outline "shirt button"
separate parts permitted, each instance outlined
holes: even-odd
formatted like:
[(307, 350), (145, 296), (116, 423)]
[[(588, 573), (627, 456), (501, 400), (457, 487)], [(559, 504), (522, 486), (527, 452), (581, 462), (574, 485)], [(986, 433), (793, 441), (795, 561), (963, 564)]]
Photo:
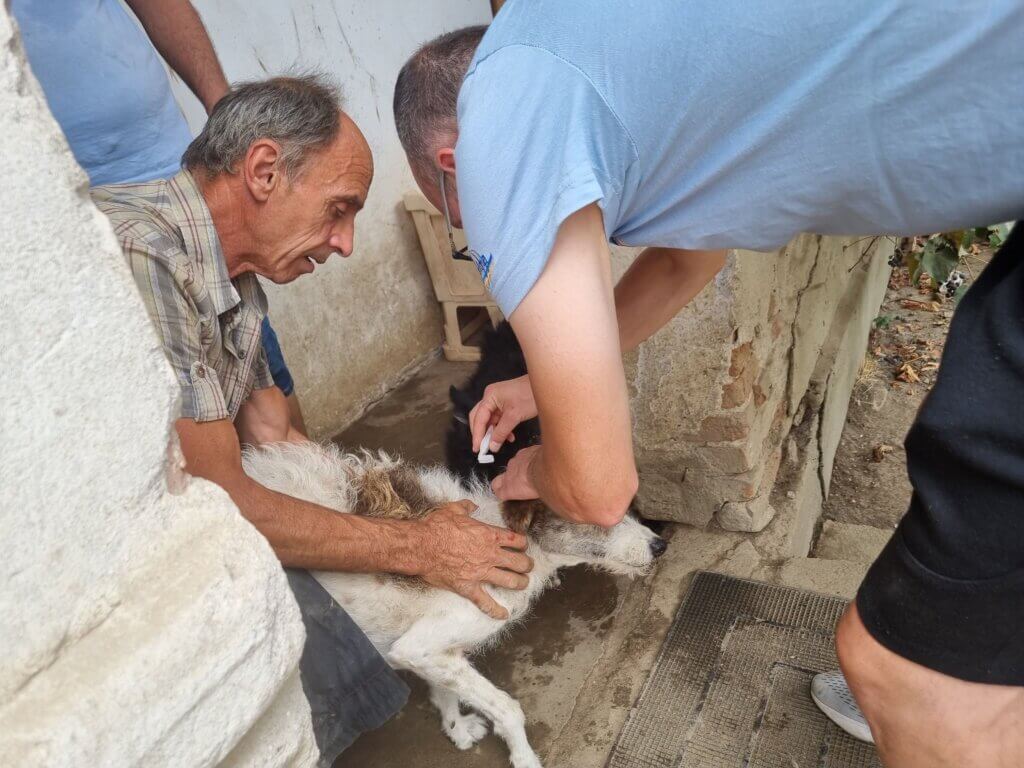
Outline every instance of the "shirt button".
[(246, 354), (244, 350), (239, 352), (239, 358), (240, 360), (244, 360), (246, 356)]
[(196, 370), (196, 375), (200, 378), (204, 378), (206, 374), (206, 369), (202, 366), (198, 366)]

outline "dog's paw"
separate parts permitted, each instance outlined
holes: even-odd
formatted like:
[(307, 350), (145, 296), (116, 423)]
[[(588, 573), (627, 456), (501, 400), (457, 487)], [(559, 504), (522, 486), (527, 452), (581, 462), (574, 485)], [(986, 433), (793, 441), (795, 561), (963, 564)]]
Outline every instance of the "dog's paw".
[(532, 750), (527, 749), (520, 753), (513, 753), (510, 757), (513, 768), (543, 768), (539, 758)]
[(443, 729), (458, 749), (463, 750), (469, 749), (488, 733), (488, 725), (486, 720), (477, 714), (470, 713), (443, 722)]

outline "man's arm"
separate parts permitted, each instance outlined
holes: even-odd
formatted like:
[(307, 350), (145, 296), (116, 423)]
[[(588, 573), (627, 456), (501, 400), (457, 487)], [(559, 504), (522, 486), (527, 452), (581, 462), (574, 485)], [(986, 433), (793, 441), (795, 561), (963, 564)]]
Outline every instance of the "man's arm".
[(307, 442), (308, 438), (294, 427), (288, 400), (276, 385), (259, 389), (254, 389), (250, 396), (241, 406), (234, 422), (234, 426), (241, 443), (257, 446), (275, 442)]
[(620, 521), (637, 490), (637, 476), (632, 449), (631, 418), (622, 363), (608, 249), (599, 208), (593, 203), (564, 220), (543, 273), (509, 319), (524, 351), (543, 431), (543, 445), (520, 452), (519, 472), (510, 471), (495, 480), (493, 486), (500, 498), (529, 498), (537, 494), (558, 513), (571, 520), (609, 526)]
[(615, 287), (615, 301), (620, 343), (623, 352), (631, 351), (665, 325), (720, 272), (725, 263), (726, 252), (722, 250), (708, 251), (692, 251), (664, 248), (646, 248), (634, 261)]
[[(679, 249), (647, 248), (637, 257), (615, 287), (614, 295), (619, 342), (622, 353), (631, 351), (667, 323), (716, 276), (725, 264), (726, 251), (690, 251)], [(477, 450), (487, 428), (497, 418), (492, 435), (491, 448), (497, 452), (518, 423), (538, 415), (529, 375), (492, 384), (485, 389), (481, 401), (471, 412), (469, 421), (473, 437), (473, 449)]]
[(227, 93), (229, 86), (202, 21), (189, 0), (125, 0), (141, 22), (154, 46), (171, 67), (184, 81), (204, 106), (208, 114), (220, 98)]
[(471, 518), (472, 505), (468, 502), (453, 502), (415, 522), (374, 519), (344, 514), (267, 489), (249, 478), (242, 470), (239, 441), (234, 427), (227, 419), (200, 423), (184, 417), (175, 423), (188, 473), (214, 482), (227, 492), (241, 512), (267, 539), (284, 566), (355, 572), (388, 572), (421, 577), (430, 584), (451, 590), (473, 601), (482, 611), (495, 618), (507, 618), (507, 612), (481, 587), (485, 583), (516, 589), (525, 588), (532, 560), (520, 551), (526, 547), (526, 538), (509, 530), (483, 524)]

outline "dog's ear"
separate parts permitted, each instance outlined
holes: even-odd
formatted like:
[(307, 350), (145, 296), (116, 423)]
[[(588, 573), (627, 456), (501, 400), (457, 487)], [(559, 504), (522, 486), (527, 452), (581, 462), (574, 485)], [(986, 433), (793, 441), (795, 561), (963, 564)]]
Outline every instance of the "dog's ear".
[(473, 400), (471, 395), (458, 389), (452, 385), (449, 390), (450, 399), (455, 407), (456, 413), (462, 412), (468, 414), (476, 404)]
[(533, 500), (512, 500), (502, 502), (501, 507), (503, 519), (508, 528), (518, 533), (525, 534), (535, 520), (545, 510), (545, 505), (538, 499)]

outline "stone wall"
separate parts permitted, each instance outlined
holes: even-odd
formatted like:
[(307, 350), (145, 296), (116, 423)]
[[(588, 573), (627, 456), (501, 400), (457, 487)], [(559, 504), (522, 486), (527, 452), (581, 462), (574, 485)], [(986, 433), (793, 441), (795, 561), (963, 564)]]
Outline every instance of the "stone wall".
[[(346, 109), (367, 137), (374, 154), (375, 174), (367, 204), (357, 219), (355, 253), (347, 260), (335, 258), (313, 275), (284, 286), (267, 285), (271, 319), (278, 332), (313, 437), (332, 437), (438, 350), (442, 340), (441, 316), (411, 221), (402, 206), (402, 195), (417, 190), (394, 129), (391, 101), (399, 68), (419, 45), (445, 31), (491, 20), (487, 0), (375, 0), (311, 0), (305, 3), (258, 0), (226, 3), (221, 0), (192, 0), (204, 21), (229, 79), (235, 81), (312, 68), (326, 73), (342, 87)], [(201, 127), (206, 113), (179, 81), (174, 89), (194, 131)]]
[(0, 435), (0, 542), (0, 766), (309, 766), (316, 762), (309, 712), (296, 673), (304, 636), (297, 608), (275, 555), (217, 486), (184, 477), (179, 456), (169, 452), (179, 392), (108, 223), (88, 199), (86, 175), (77, 167), (26, 63), (6, 8), (0, 10), (0, 260), (4, 282), (0, 308)]
[(632, 355), (629, 371), (638, 464), (642, 475), (639, 505), (645, 515), (704, 526), (713, 519), (729, 530), (761, 531), (775, 513), (772, 498), (779, 478), (800, 478), (800, 469), (813, 465), (814, 484), (798, 483), (789, 491), (803, 503), (810, 495), (803, 517), (816, 517), (825, 494), (853, 383), (862, 365), (870, 323), (884, 295), (892, 243), (885, 239), (843, 239), (804, 235), (776, 253), (735, 252), (718, 278), (682, 314)]

